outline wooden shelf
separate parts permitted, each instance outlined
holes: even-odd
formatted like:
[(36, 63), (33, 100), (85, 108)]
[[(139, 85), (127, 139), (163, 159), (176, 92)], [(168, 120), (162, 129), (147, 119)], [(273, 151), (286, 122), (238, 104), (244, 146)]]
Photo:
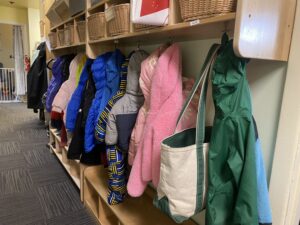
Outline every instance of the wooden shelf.
[(71, 22), (77, 18), (82, 16), (85, 15), (86, 12), (84, 11), (80, 13), (72, 17), (71, 17), (68, 19), (50, 28), (50, 32), (51, 30), (52, 32), (56, 30), (58, 28), (64, 25), (65, 24), (69, 23), (70, 22)]
[(107, 1), (108, 0), (103, 0), (98, 3), (94, 5), (87, 9), (89, 10), (86, 11), (90, 12), (93, 11), (98, 8), (104, 6)]
[[(102, 225), (113, 224), (119, 224), (114, 222), (105, 223), (103, 222), (104, 218), (101, 216), (106, 215), (106, 219), (109, 221), (119, 221), (121, 224), (126, 225), (174, 225), (177, 224), (168, 217), (159, 210), (153, 206), (153, 190), (149, 190), (141, 197), (137, 198), (133, 198), (128, 196), (123, 203), (116, 205), (111, 206), (107, 202), (107, 180), (108, 178), (107, 171), (104, 167), (100, 166), (94, 166), (86, 169), (84, 173), (84, 201), (91, 209)], [(182, 224), (186, 225), (196, 225), (193, 221), (189, 220)]]
[(52, 135), (52, 139), (51, 137), (50, 140), (53, 139), (55, 140), (55, 148), (50, 142), (50, 147), (51, 151), (55, 154), (59, 161), (65, 169), (78, 188), (80, 189), (80, 164), (78, 161), (70, 160), (67, 159), (67, 147), (60, 147), (60, 143), (61, 141), (60, 137), (57, 133), (55, 129), (50, 129), (50, 138)]
[(212, 38), (217, 36), (221, 37), (222, 33), (227, 26), (228, 31), (233, 33), (234, 22), (235, 18), (235, 13), (226, 14), (203, 19), (191, 21), (192, 22), (184, 22), (172, 25), (136, 32), (129, 33), (117, 36), (103, 38), (98, 40), (87, 42), (91, 45), (109, 43), (113, 43), (116, 41), (121, 44), (123, 43), (128, 44), (135, 44), (140, 41), (143, 43), (155, 43), (155, 41), (160, 42), (163, 40), (165, 41), (169, 38), (176, 39), (176, 41), (180, 40), (184, 40), (203, 39)]
[[(105, 33), (105, 38), (94, 41), (87, 41), (86, 49), (86, 53), (89, 58), (94, 58), (103, 53), (114, 49), (114, 42), (118, 41), (120, 45), (125, 44), (131, 45), (137, 42), (142, 42), (139, 44), (154, 44), (166, 42), (168, 39), (174, 41), (182, 41), (197, 40), (215, 38), (219, 39), (224, 31), (227, 31), (231, 37), (234, 37), (234, 51), (239, 56), (250, 58), (276, 60), (287, 61), (289, 53), (294, 21), (296, 0), (291, 0), (288, 5), (284, 0), (268, 0), (264, 1), (254, 0), (237, 0), (237, 6), (236, 13), (232, 13), (183, 23), (180, 14), (180, 6), (178, 1), (170, 0), (169, 23), (167, 26), (145, 31), (136, 31), (134, 25), (130, 23), (130, 33), (108, 38), (107, 29)], [(84, 15), (89, 16), (95, 12), (102, 11), (108, 8), (112, 5), (127, 2), (128, 4), (131, 0), (102, 0), (101, 2), (91, 6), (91, 1), (87, 0), (87, 10), (73, 17), (69, 18), (61, 23), (51, 28), (54, 32), (57, 28), (62, 27), (66, 24), (73, 21), (75, 28), (76, 19)], [(56, 48), (53, 53), (56, 56), (64, 54), (69, 54), (72, 48), (79, 45), (73, 45), (69, 46)], [(82, 49), (74, 49), (72, 53), (80, 51)]]
[(70, 165), (66, 164), (68, 163), (63, 162), (63, 158), (62, 154), (58, 152), (54, 149), (54, 153), (57, 157), (65, 169), (68, 173), (69, 175), (72, 179), (78, 188), (80, 189), (80, 179), (77, 177), (73, 176), (70, 172)]
[(85, 42), (80, 42), (82, 43), (77, 43), (67, 46), (60, 46), (51, 50), (52, 51), (62, 50), (70, 48), (75, 47), (85, 46)]

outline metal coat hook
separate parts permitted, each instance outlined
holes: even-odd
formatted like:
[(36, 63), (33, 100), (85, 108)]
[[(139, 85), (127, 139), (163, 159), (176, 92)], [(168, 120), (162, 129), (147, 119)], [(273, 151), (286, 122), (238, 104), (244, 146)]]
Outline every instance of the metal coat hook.
[(114, 40), (114, 46), (116, 50), (117, 48), (117, 44), (120, 42), (118, 40)]
[(225, 33), (229, 34), (230, 30), (228, 27), (228, 22), (225, 22), (224, 24), (224, 28), (221, 32), (222, 34)]
[(174, 42), (172, 37), (169, 37), (168, 40), (167, 44), (170, 45), (174, 44), (172, 43)]

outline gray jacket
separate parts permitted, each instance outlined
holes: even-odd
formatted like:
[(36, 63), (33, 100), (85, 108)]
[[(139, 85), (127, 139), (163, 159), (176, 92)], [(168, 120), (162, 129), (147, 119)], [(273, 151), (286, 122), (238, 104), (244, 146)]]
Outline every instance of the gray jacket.
[(139, 80), (141, 69), (141, 65), (142, 61), (148, 57), (148, 53), (142, 50), (139, 50), (133, 53), (129, 61), (128, 69), (127, 82), (126, 92), (124, 96), (114, 105), (109, 114), (106, 128), (106, 132), (105, 141), (107, 145), (113, 145), (117, 144), (122, 151), (127, 152), (129, 147), (129, 143), (132, 130), (135, 124), (136, 119), (139, 109), (143, 105), (144, 99), (142, 92), (139, 85)]

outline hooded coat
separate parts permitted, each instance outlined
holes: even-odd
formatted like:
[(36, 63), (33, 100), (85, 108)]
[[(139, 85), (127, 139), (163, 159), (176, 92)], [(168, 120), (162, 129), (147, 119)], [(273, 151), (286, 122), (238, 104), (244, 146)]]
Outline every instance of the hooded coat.
[(141, 141), (142, 136), (148, 111), (149, 111), (150, 105), (151, 86), (153, 77), (155, 73), (155, 69), (160, 55), (164, 50), (165, 48), (161, 47), (157, 49), (149, 56), (149, 57), (142, 62), (141, 67), (141, 72), (139, 80), (140, 87), (142, 92), (144, 96), (144, 102), (143, 106), (139, 110), (135, 125), (132, 131), (129, 147), (128, 157), (128, 161), (129, 165), (132, 165), (137, 151), (137, 149)]
[(149, 55), (144, 51), (140, 50), (133, 53), (129, 60), (127, 82), (126, 92), (124, 96), (113, 106), (109, 114), (106, 129), (105, 143), (108, 145), (114, 145), (118, 144), (119, 148), (124, 152), (128, 152), (130, 136), (131, 136), (131, 132), (135, 124), (138, 111), (144, 102), (144, 97), (139, 85), (139, 80), (141, 69), (141, 65), (142, 61), (146, 59)]
[(67, 80), (69, 77), (69, 67), (71, 62), (74, 57), (74, 55), (66, 55), (58, 58), (59, 61), (56, 64), (56, 60), (54, 63), (52, 67), (52, 71), (53, 75), (49, 86), (47, 90), (46, 105), (46, 110), (51, 113), (52, 105), (53, 101), (61, 86), (63, 82)]
[(91, 152), (87, 153), (84, 150), (84, 136), (86, 121), (88, 113), (96, 92), (95, 82), (94, 81), (90, 66), (86, 67), (88, 78), (84, 86), (84, 89), (82, 94), (82, 98), (80, 101), (80, 107), (77, 114), (75, 127), (70, 145), (68, 150), (67, 157), (70, 159), (80, 159), (80, 163), (81, 162), (88, 165), (96, 165), (100, 164), (101, 154), (100, 149), (93, 149)]
[(43, 109), (44, 107), (42, 103), (42, 97), (47, 90), (48, 81), (47, 77), (46, 58), (46, 52), (45, 41), (38, 46), (39, 53), (38, 56), (34, 61), (28, 73), (27, 78), (27, 106), (28, 108), (37, 109)]
[[(68, 80), (64, 82), (55, 97), (52, 104), (52, 111), (59, 113), (65, 112), (63, 113), (66, 114), (66, 109), (72, 95), (76, 88), (76, 77), (78, 73), (81, 74), (83, 67), (82, 65), (84, 65), (86, 60), (86, 56), (84, 54), (80, 53), (73, 59), (70, 65), (70, 75)], [(64, 117), (64, 123), (65, 121), (65, 115)]]
[(52, 67), (52, 77), (49, 84), (47, 91), (46, 104), (46, 110), (49, 112), (51, 112), (52, 103), (55, 96), (58, 91), (60, 86), (62, 82), (62, 70), (63, 58), (61, 57), (59, 57), (55, 59), (55, 60)]
[[(109, 177), (108, 182), (108, 204), (117, 204), (123, 201), (126, 194), (126, 166), (128, 146), (132, 128), (134, 126), (137, 113), (143, 103), (144, 99), (139, 86), (139, 79), (142, 61), (149, 55), (144, 51), (139, 50), (132, 53), (132, 54), (129, 60), (128, 69), (126, 93), (124, 89), (124, 95), (112, 108), (109, 114), (107, 126), (102, 130), (107, 132), (105, 138), (108, 138), (109, 142), (107, 144), (106, 152), (108, 164), (108, 173)], [(126, 123), (120, 123), (120, 119), (125, 122)]]
[(127, 58), (122, 65), (122, 71), (120, 81), (119, 89), (117, 93), (110, 100), (107, 105), (98, 118), (98, 120), (97, 124), (95, 128), (95, 138), (98, 144), (105, 144), (106, 127), (109, 114), (114, 104), (122, 98), (126, 92), (127, 80), (127, 74), (128, 68), (129, 58)]
[(75, 128), (77, 115), (79, 111), (82, 98), (83, 98), (84, 90), (89, 76), (89, 72), (88, 71), (93, 62), (93, 60), (91, 59), (87, 59), (87, 60), (84, 67), (80, 77), (79, 83), (72, 96), (67, 107), (66, 124), (66, 129), (72, 132), (73, 132)]
[(138, 147), (137, 154), (134, 160), (127, 187), (128, 193), (132, 196), (138, 196), (142, 195), (149, 181), (152, 181), (153, 185), (157, 187), (160, 175), (160, 145), (162, 140), (173, 133), (176, 126), (176, 122), (182, 107), (183, 102), (182, 87), (181, 64), (181, 56), (178, 44), (174, 44), (165, 50), (159, 58), (155, 71), (151, 87), (151, 93), (155, 93), (150, 95), (150, 106), (143, 133), (142, 142)]
[(92, 66), (92, 72), (93, 72), (96, 89), (96, 93), (89, 112), (86, 123), (85, 132), (85, 151), (89, 152), (95, 147), (96, 141), (94, 136), (94, 132), (97, 122), (99, 116), (105, 108), (108, 102), (117, 92), (119, 88), (120, 79), (121, 75), (121, 68), (125, 58), (120, 51), (117, 49), (113, 52), (105, 53), (97, 58), (94, 62)]
[(252, 117), (252, 107), (251, 103), (250, 90), (246, 76), (246, 59), (236, 57), (233, 50), (233, 41), (229, 41), (224, 37), (222, 41), (222, 45), (213, 67), (211, 79), (212, 81), (212, 92), (215, 108), (215, 114), (208, 154), (208, 186), (206, 204), (206, 215), (205, 217), (207, 225), (253, 225), (258, 224), (257, 186), (256, 159), (255, 153), (256, 149), (255, 129)]

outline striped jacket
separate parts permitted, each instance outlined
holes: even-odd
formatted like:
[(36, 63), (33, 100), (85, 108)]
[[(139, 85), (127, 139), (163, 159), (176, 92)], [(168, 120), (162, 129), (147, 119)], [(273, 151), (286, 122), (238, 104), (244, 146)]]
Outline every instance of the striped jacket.
[(127, 58), (122, 65), (122, 71), (120, 81), (120, 85), (119, 90), (116, 95), (113, 96), (108, 103), (103, 111), (98, 118), (98, 121), (95, 128), (95, 138), (98, 143), (105, 143), (106, 126), (108, 118), (108, 116), (113, 106), (117, 101), (123, 97), (126, 91), (127, 77), (127, 71), (129, 60), (129, 58)]

